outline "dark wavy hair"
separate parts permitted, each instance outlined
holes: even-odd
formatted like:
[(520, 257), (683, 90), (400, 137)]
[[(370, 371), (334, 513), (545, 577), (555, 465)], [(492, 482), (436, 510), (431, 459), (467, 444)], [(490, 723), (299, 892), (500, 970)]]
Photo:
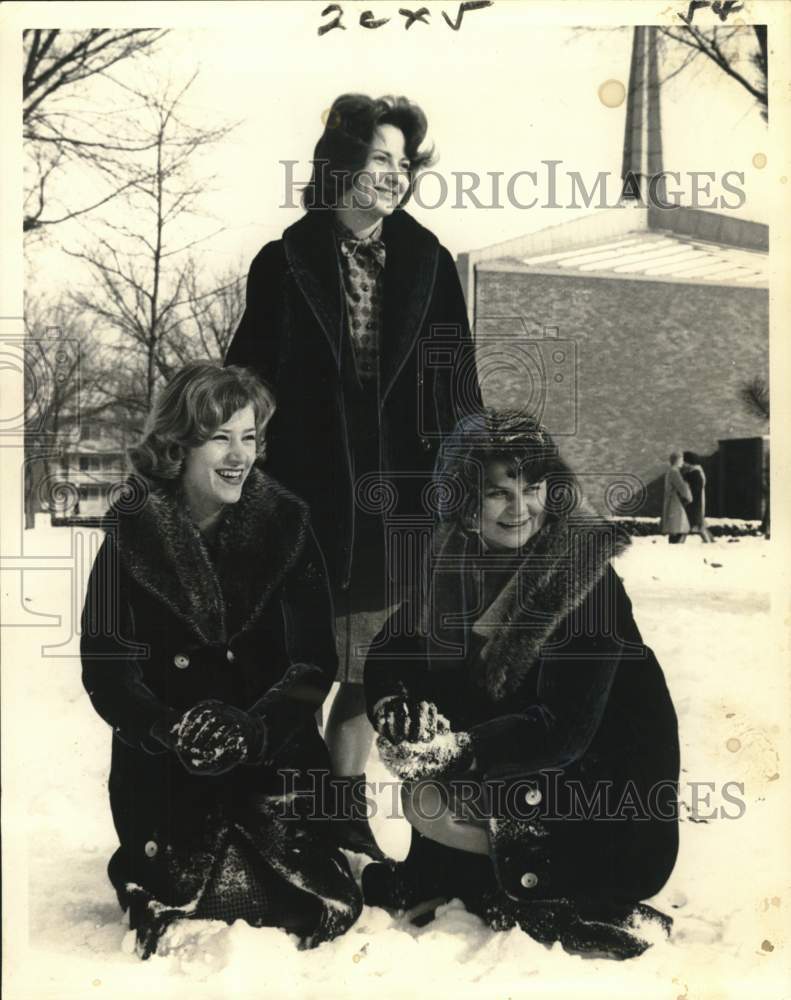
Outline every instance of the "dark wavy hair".
[(686, 450), (682, 452), (683, 461), (690, 465), (702, 465), (702, 458), (696, 452)]
[(515, 478), (521, 474), (533, 484), (547, 479), (546, 515), (548, 519), (556, 519), (573, 511), (581, 502), (581, 492), (576, 476), (562, 458), (550, 433), (535, 416), (517, 410), (488, 408), (462, 419), (442, 444), (435, 469), (434, 482), (439, 494), (440, 517), (453, 520), (468, 531), (480, 511), (486, 466), (494, 460), (506, 463), (509, 474)]
[(252, 371), (238, 366), (223, 367), (220, 363), (206, 360), (189, 363), (175, 373), (158, 396), (148, 416), (141, 441), (127, 451), (133, 468), (144, 479), (162, 485), (179, 478), (187, 451), (206, 442), (223, 423), (239, 410), (251, 404), (255, 414), (258, 457), (265, 455), (265, 428), (276, 407), (274, 396)]
[(383, 125), (393, 125), (404, 134), (405, 154), (409, 162), (409, 186), (401, 204), (406, 204), (411, 195), (414, 179), (418, 172), (434, 161), (434, 150), (420, 151), (427, 132), (427, 119), (421, 108), (404, 97), (385, 96), (375, 99), (362, 94), (348, 93), (336, 98), (328, 112), (324, 130), (315, 147), (312, 176), (302, 195), (303, 207), (309, 211), (339, 207), (343, 197), (353, 185), (356, 177), (365, 166), (376, 129)]

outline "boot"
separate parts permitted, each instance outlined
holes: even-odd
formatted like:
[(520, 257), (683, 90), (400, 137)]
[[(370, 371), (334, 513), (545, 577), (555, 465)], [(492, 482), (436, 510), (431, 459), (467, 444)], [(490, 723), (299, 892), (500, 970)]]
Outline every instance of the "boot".
[(669, 935), (673, 920), (646, 904), (627, 904), (567, 899), (549, 899), (526, 903), (515, 902), (499, 890), (483, 897), (474, 907), (467, 906), (495, 930), (508, 930), (517, 926), (539, 943), (549, 946), (558, 941), (569, 954), (624, 960), (641, 955), (651, 945), (632, 925), (634, 918), (648, 918), (658, 920), (665, 933)]
[(446, 847), (423, 836), (413, 829), (410, 850), (406, 859), (401, 863), (371, 864), (364, 869), (362, 875), (363, 900), (366, 904), (394, 911), (413, 911), (430, 912), (429, 920), (438, 904), (458, 896), (463, 902), (468, 893), (479, 894), (495, 883), (494, 872), (488, 857)]

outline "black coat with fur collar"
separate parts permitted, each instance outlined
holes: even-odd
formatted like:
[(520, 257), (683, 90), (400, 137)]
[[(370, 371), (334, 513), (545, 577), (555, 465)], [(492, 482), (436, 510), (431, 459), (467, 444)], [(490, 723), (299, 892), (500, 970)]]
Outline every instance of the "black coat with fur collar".
[[(125, 906), (130, 886), (167, 905), (185, 904), (210, 868), (218, 832), (245, 812), (251, 796), (283, 793), (278, 769), (328, 768), (328, 757), (314, 718), (333, 681), (337, 662), (332, 633), (331, 608), (323, 562), (311, 532), (306, 505), (255, 468), (249, 474), (239, 502), (226, 508), (218, 532), (213, 559), (175, 491), (145, 490), (139, 480), (130, 480), (127, 497), (109, 510), (105, 525), (107, 533), (92, 570), (83, 612), (81, 649), (84, 684), (98, 713), (113, 727), (110, 791), (112, 811), (121, 846), (110, 865), (111, 877)], [(263, 716), (270, 730), (268, 758), (261, 766), (240, 766), (220, 777), (193, 776), (149, 734), (155, 721), (176, 717), (200, 700), (214, 698)]]
[[(314, 529), (327, 561), (332, 586), (348, 583), (354, 539), (356, 473), (350, 440), (353, 411), (349, 397), (353, 379), (341, 272), (330, 211), (313, 211), (285, 230), (283, 237), (264, 246), (250, 266), (246, 310), (228, 351), (226, 363), (250, 366), (275, 390), (279, 407), (268, 428), (267, 469), (288, 488), (308, 502)], [(429, 480), (441, 435), (451, 430), (461, 413), (481, 407), (465, 304), (453, 259), (433, 234), (402, 209), (384, 220), (382, 235), (386, 247), (380, 364), (380, 451), (381, 467), (398, 493), (398, 513), (424, 513), (420, 491)]]
[[(677, 853), (676, 785), (679, 773), (677, 720), (660, 665), (640, 636), (623, 583), (609, 563), (629, 542), (588, 509), (584, 507), (548, 520), (519, 559), (480, 552), (480, 543), (448, 523), (440, 527), (428, 589), (411, 609), (405, 604), (386, 628), (389, 640), (365, 665), (365, 685), (370, 717), (378, 700), (392, 695), (435, 702), (455, 730), (471, 733), (478, 781), (482, 782), (493, 862), (505, 892), (518, 900), (557, 895), (606, 895), (637, 900), (656, 894), (671, 873)], [(417, 634), (406, 635), (409, 622), (419, 622)], [(487, 574), (497, 574), (495, 588), (486, 587)], [(496, 595), (487, 607), (482, 594)]]

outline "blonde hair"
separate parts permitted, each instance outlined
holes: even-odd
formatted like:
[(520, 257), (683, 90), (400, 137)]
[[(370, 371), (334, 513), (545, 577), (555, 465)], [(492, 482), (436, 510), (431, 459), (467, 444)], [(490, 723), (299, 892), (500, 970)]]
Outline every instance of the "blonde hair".
[(128, 453), (135, 471), (147, 480), (175, 480), (180, 476), (187, 451), (206, 442), (220, 426), (239, 410), (251, 404), (255, 414), (257, 451), (260, 458), (265, 454), (265, 429), (276, 408), (275, 398), (270, 389), (250, 370), (239, 366), (223, 367), (219, 362), (197, 361), (185, 365), (174, 374), (157, 398), (148, 416), (142, 438)]

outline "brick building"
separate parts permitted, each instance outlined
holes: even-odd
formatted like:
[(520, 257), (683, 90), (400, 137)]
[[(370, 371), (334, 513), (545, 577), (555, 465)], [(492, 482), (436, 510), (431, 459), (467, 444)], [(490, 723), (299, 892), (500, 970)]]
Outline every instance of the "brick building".
[[(460, 254), (456, 261), (475, 333), (485, 401), (539, 411), (570, 462), (583, 475), (585, 488), (600, 507), (653, 515), (661, 510), (661, 487), (668, 454), (674, 448), (693, 450), (705, 457), (709, 512), (730, 516), (759, 518), (768, 427), (745, 408), (739, 393), (750, 379), (768, 376), (768, 226), (693, 208), (661, 209), (639, 196), (648, 179), (662, 170), (658, 83), (650, 29), (635, 29), (635, 50), (649, 67), (643, 78), (640, 59), (633, 58), (624, 147), (624, 197), (620, 206), (483, 249)], [(631, 485), (644, 484), (631, 499), (614, 485), (625, 477)]]

